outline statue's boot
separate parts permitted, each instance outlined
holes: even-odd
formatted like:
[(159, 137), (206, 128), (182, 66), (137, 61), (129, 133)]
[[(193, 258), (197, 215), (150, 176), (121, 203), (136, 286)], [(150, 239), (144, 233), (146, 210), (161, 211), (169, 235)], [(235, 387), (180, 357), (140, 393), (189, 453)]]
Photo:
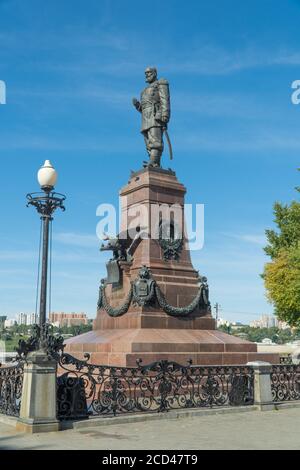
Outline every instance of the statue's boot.
[(159, 150), (153, 149), (152, 149), (150, 153), (150, 161), (148, 165), (148, 166), (155, 167), (160, 167), (161, 156), (161, 152)]
[(143, 165), (144, 168), (149, 168), (149, 167), (153, 168), (156, 167), (160, 167), (160, 164), (150, 161), (146, 162), (144, 160)]

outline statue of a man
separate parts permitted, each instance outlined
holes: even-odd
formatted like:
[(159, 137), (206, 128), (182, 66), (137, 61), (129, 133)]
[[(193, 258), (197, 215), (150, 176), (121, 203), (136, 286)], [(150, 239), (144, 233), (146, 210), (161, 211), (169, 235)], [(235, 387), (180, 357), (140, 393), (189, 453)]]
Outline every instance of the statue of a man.
[(157, 70), (153, 67), (148, 67), (145, 71), (146, 81), (149, 85), (141, 92), (141, 99), (140, 103), (136, 98), (133, 98), (133, 104), (138, 111), (142, 114), (142, 126), (141, 131), (144, 137), (147, 151), (150, 158), (149, 162), (145, 162), (144, 166), (160, 167), (161, 158), (163, 150), (163, 132), (167, 130), (167, 126), (170, 118), (170, 102), (169, 85), (167, 80), (157, 78)]

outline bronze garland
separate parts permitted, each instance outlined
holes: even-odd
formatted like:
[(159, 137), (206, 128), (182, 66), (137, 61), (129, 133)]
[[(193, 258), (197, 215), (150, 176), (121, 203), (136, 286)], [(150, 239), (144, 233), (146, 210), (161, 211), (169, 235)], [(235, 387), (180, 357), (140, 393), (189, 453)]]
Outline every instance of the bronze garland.
[(132, 300), (133, 294), (133, 288), (131, 284), (131, 286), (127, 297), (124, 303), (121, 307), (117, 307), (113, 308), (109, 303), (106, 297), (105, 290), (105, 286), (103, 283), (100, 287), (98, 306), (99, 309), (103, 307), (110, 317), (118, 317), (124, 315), (128, 310)]
[(199, 305), (202, 294), (203, 287), (201, 284), (198, 293), (192, 302), (188, 306), (182, 307), (176, 307), (169, 305), (164, 295), (159, 286), (155, 282), (155, 292), (159, 305), (164, 311), (166, 313), (173, 316), (186, 316), (194, 312)]
[[(162, 310), (169, 315), (176, 316), (186, 316), (194, 312), (199, 307), (205, 307), (209, 308), (210, 304), (208, 298), (208, 287), (206, 278), (200, 279), (200, 283), (199, 290), (196, 296), (190, 304), (184, 307), (175, 307), (169, 304), (165, 296), (156, 281), (152, 278), (150, 270), (144, 265), (140, 270), (138, 277), (131, 285), (128, 295), (123, 305), (113, 308), (108, 301), (105, 292), (105, 282), (102, 281), (99, 291), (98, 309), (104, 308), (108, 315), (112, 317), (118, 317), (126, 314), (133, 300), (133, 304), (143, 306), (153, 304), (156, 300)], [(143, 288), (143, 294), (139, 289), (142, 284)]]

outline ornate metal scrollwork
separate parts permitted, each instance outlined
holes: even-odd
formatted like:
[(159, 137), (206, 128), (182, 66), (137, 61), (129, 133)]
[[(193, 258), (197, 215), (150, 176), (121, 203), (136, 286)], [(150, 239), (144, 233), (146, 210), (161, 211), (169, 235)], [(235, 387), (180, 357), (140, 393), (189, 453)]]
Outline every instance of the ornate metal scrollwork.
[(33, 327), (31, 337), (27, 340), (20, 340), (17, 349), (16, 347), (17, 355), (17, 360), (22, 361), (26, 360), (29, 353), (38, 350), (44, 350), (50, 359), (56, 357), (58, 353), (64, 349), (64, 338), (61, 336), (54, 336), (52, 333), (53, 329), (52, 325), (48, 324), (44, 324), (42, 328), (38, 325), (36, 323)]
[(28, 201), (27, 206), (31, 205), (35, 207), (38, 213), (45, 217), (52, 217), (52, 215), (57, 208), (59, 208), (64, 211), (65, 211), (64, 203), (66, 196), (62, 194), (51, 191), (52, 192), (46, 193), (31, 193), (26, 196)]
[[(58, 401), (59, 419), (72, 419), (74, 413), (82, 412), (86, 414), (99, 415), (113, 415), (137, 412), (165, 412), (169, 410), (221, 406), (244, 406), (253, 404), (254, 398), (254, 372), (252, 368), (245, 366), (229, 366), (223, 367), (209, 366), (205, 367), (193, 366), (191, 362), (186, 366), (164, 360), (143, 366), (141, 360), (137, 361), (137, 367), (118, 367), (88, 364), (88, 360), (81, 361), (63, 352), (59, 362), (59, 370), (61, 374), (60, 384), (65, 384), (65, 388), (61, 387)], [(77, 395), (78, 405), (74, 401)]]
[(283, 365), (292, 365), (293, 363), (293, 361), (292, 354), (289, 354), (285, 356), (280, 356), (280, 364)]
[(295, 365), (288, 364), (284, 365), (273, 365), (271, 373), (271, 385), (273, 400), (274, 402), (278, 402), (300, 400), (300, 365)]
[(23, 364), (18, 364), (14, 366), (8, 367), (1, 367), (0, 363), (0, 413), (6, 415), (18, 417), (20, 413), (21, 401), (22, 395), (23, 377), (24, 373)]

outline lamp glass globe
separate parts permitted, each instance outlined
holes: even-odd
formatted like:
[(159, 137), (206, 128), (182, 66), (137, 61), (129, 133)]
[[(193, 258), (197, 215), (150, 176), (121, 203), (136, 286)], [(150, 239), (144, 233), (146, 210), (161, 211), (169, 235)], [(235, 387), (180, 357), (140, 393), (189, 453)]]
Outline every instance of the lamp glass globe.
[(37, 178), (40, 185), (42, 189), (45, 188), (53, 188), (55, 185), (57, 181), (57, 173), (56, 171), (49, 160), (46, 160), (44, 164), (40, 169), (38, 172)]

